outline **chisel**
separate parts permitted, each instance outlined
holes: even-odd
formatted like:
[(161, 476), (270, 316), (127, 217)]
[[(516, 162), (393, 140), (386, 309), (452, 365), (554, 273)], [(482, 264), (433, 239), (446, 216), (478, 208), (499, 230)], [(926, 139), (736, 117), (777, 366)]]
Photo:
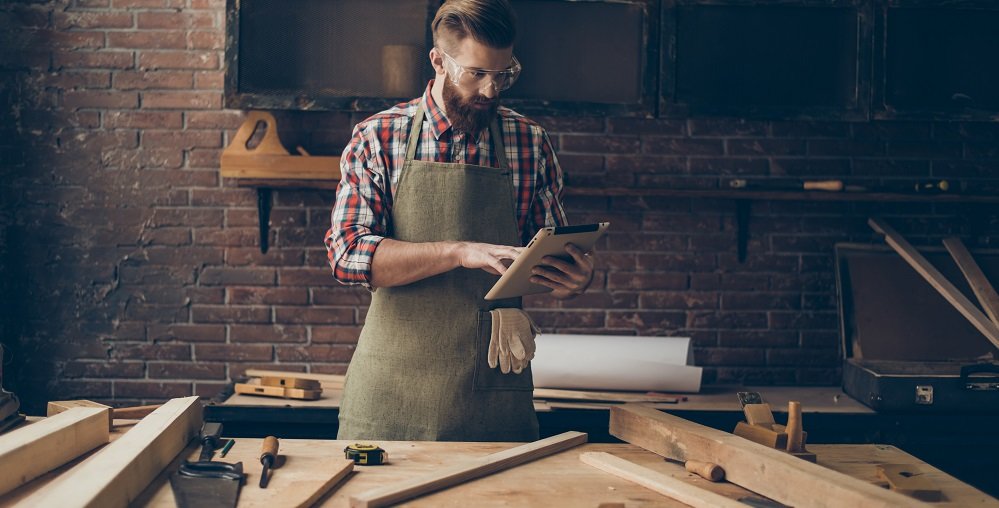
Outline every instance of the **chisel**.
[(267, 436), (263, 442), (261, 451), (260, 460), (262, 467), (261, 476), (259, 484), (259, 488), (266, 488), (269, 478), (269, 474), (270, 470), (273, 466), (278, 454), (279, 444), (278, 439), (273, 436)]
[(209, 461), (213, 458), (214, 453), (218, 446), (222, 429), (222, 424), (218, 422), (205, 422), (202, 427), (200, 438), (202, 445), (202, 449), (199, 457), (199, 461)]

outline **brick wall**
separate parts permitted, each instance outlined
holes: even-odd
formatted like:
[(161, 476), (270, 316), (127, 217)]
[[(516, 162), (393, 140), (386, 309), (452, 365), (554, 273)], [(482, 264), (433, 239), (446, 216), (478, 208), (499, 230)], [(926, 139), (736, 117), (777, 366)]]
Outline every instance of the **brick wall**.
[[(212, 395), (247, 368), (272, 366), (341, 374), (349, 361), (370, 298), (365, 290), (338, 286), (329, 276), (322, 241), (333, 193), (308, 190), (275, 192), (269, 254), (259, 254), (254, 190), (234, 187), (218, 178), (218, 158), (241, 121), (241, 112), (222, 109), (224, 0), (64, 0), (60, 1), (11, 1), (0, 4), (0, 148), (3, 176), (0, 234), (1, 339), (9, 348), (5, 382), (37, 413), (46, 399), (79, 397), (133, 404), (189, 394)], [(838, 339), (831, 247), (837, 241), (878, 241), (864, 223), (868, 214), (884, 215), (916, 244), (936, 243), (944, 233), (960, 233), (973, 245), (996, 245), (999, 223), (983, 209), (962, 205), (783, 202), (754, 202), (748, 260), (736, 261), (733, 203), (725, 200), (569, 196), (566, 201), (572, 222), (611, 220), (613, 231), (601, 250), (597, 280), (588, 295), (562, 304), (540, 296), (526, 299), (545, 331), (694, 336), (697, 363), (706, 367), (706, 382), (838, 384)], [(986, 123), (912, 122), (806, 122), (727, 119), (654, 120), (580, 117), (539, 119), (554, 136), (569, 187), (606, 186), (716, 188), (732, 177), (850, 178), (860, 183), (893, 183), (928, 177), (960, 179), (978, 190), (999, 190), (999, 125)], [(361, 115), (341, 113), (285, 113), (280, 116), (286, 146), (303, 145), (314, 154), (338, 154)]]

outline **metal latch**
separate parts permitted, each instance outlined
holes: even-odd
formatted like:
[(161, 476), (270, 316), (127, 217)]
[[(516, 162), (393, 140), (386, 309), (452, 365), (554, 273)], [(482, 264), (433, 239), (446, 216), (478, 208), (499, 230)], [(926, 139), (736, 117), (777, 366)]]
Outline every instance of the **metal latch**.
[(933, 405), (933, 385), (919, 386), (918, 384), (915, 388), (915, 403), (921, 405)]
[[(968, 365), (961, 367), (961, 380), (966, 390), (975, 391), (999, 391), (999, 365), (992, 363), (982, 363), (980, 364)], [(979, 374), (987, 374), (984, 376)]]

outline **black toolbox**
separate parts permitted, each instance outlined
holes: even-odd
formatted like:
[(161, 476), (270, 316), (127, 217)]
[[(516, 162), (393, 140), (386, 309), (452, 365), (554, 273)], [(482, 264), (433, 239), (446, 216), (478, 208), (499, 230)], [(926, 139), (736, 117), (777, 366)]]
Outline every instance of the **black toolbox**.
[[(843, 355), (843, 391), (876, 411), (920, 413), (956, 412), (961, 413), (999, 413), (999, 350), (969, 322), (903, 259), (888, 246), (860, 244), (837, 244), (835, 249), (837, 290)], [(972, 302), (979, 303), (962, 273), (944, 248), (919, 248), (920, 252)], [(989, 280), (999, 287), (999, 251), (974, 251), (974, 257)]]

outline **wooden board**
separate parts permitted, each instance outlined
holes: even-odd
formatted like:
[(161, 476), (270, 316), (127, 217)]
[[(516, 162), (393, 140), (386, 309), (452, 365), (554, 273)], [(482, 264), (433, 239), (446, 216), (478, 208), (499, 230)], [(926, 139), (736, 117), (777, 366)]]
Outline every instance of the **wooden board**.
[(668, 458), (679, 461), (696, 460), (716, 463), (725, 470), (726, 480), (785, 504), (800, 507), (838, 506), (860, 508), (864, 507), (909, 506), (919, 505), (914, 500), (799, 459), (777, 450), (641, 405), (613, 406), (610, 416), (610, 434)]
[(461, 462), (437, 472), (368, 492), (351, 498), (351, 506), (355, 508), (371, 508), (391, 505), (415, 497), (500, 471), (565, 450), (586, 442), (587, 435), (579, 432), (567, 432), (555, 436), (519, 446), (482, 457)]
[(290, 388), (278, 386), (267, 386), (260, 384), (261, 379), (252, 379), (247, 383), (234, 383), (234, 392), (238, 394), (301, 400), (318, 400), (322, 394), (322, 390), (311, 390), (295, 388)]
[[(202, 421), (200, 397), (191, 397), (173, 399), (143, 419), (124, 435), (65, 474), (44, 489), (38, 491), (25, 501), (26, 506), (71, 506), (104, 507), (127, 506), (197, 434)], [(105, 419), (102, 423), (106, 429)]]
[(982, 307), (993, 323), (999, 324), (999, 295), (969, 251), (959, 238), (951, 237), (943, 240), (944, 245), (967, 280)]
[(952, 305), (977, 329), (999, 349), (999, 326), (990, 320), (962, 293), (910, 244), (905, 239), (886, 223), (882, 220), (871, 218), (868, 222), (872, 229), (885, 235), (886, 243), (899, 253), (918, 273)]
[(654, 393), (593, 391), (535, 388), (533, 396), (535, 399), (552, 400), (575, 400), (625, 403), (630, 402), (643, 402), (676, 403), (680, 401), (682, 397), (674, 395)]
[(672, 476), (660, 473), (650, 469), (605, 452), (589, 452), (580, 454), (580, 461), (609, 473), (635, 483), (671, 498), (682, 502), (696, 508), (746, 508), (744, 504), (691, 484)]
[(294, 377), (300, 379), (315, 380), (320, 382), (323, 388), (338, 388), (342, 389), (345, 379), (345, 375), (322, 374), (272, 370), (258, 369), (247, 369), (245, 372), (246, 376), (253, 377)]
[[(727, 482), (713, 483), (686, 472), (681, 465), (663, 460), (660, 456), (626, 443), (587, 443), (578, 447), (406, 502), (404, 506), (419, 508), (468, 507), (552, 506), (555, 498), (558, 505), (595, 507), (605, 503), (647, 508), (683, 508), (685, 504), (584, 464), (578, 459), (581, 452), (607, 452), (661, 473), (669, 475), (732, 499), (756, 495), (738, 486)], [(463, 443), (382, 441), (377, 443), (388, 452), (392, 460), (392, 466), (359, 466), (329, 495), (320, 500), (317, 506), (343, 508), (349, 506), (349, 497), (437, 471), (458, 461), (482, 456), (508, 449), (517, 443)], [(978, 507), (999, 507), (998, 501), (895, 447), (882, 445), (811, 445), (810, 449), (819, 453), (819, 464), (868, 482), (878, 481), (874, 466), (879, 463), (905, 463), (917, 465), (944, 491), (945, 502), (934, 505), (939, 508)], [(350, 441), (281, 439), (281, 455), (289, 461), (276, 471), (272, 482), (282, 473), (296, 481), (308, 480), (317, 484), (323, 480), (312, 475), (316, 468), (302, 466), (324, 458), (342, 457), (342, 450)], [(268, 496), (271, 489), (256, 489), (259, 471), (257, 459), (262, 439), (237, 438), (237, 443), (224, 460), (233, 462), (241, 461), (250, 476), (240, 495), (241, 503), (255, 503), (259, 496)], [(134, 505), (147, 507), (151, 496), (169, 495), (170, 486), (165, 472), (154, 481)], [(197, 446), (193, 443), (183, 455), (188, 458), (197, 458)], [(169, 504), (156, 504), (157, 507), (174, 508)], [(0, 507), (7, 507), (0, 498)]]
[(0, 496), (48, 472), (109, 441), (109, 408), (78, 407), (69, 409), (57, 415), (15, 430), (0, 436), (0, 463), (4, 472), (0, 476)]

